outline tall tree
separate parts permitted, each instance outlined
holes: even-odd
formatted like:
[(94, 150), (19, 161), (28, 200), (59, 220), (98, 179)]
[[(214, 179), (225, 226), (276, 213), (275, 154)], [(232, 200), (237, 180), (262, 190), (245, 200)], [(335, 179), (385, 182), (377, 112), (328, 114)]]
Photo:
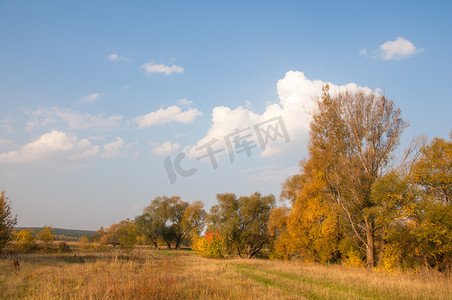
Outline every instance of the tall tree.
[(431, 143), (422, 148), (420, 159), (415, 163), (410, 177), (413, 183), (422, 190), (422, 198), (414, 207), (412, 214), (414, 221), (414, 225), (410, 232), (414, 235), (418, 245), (417, 252), (425, 264), (440, 269), (450, 268), (452, 259), (452, 140), (447, 141), (441, 138), (434, 138)]
[(185, 237), (191, 236), (193, 241), (193, 237), (199, 237), (204, 229), (205, 227), (205, 217), (206, 213), (203, 207), (204, 207), (202, 201), (196, 201), (191, 203), (184, 212), (184, 215), (181, 223), (181, 227), (182, 238), (187, 238)]
[(248, 197), (240, 197), (239, 199), (233, 194), (217, 194), (218, 204), (212, 207), (208, 218), (209, 225), (207, 231), (210, 232), (218, 232), (224, 241), (229, 253), (236, 252), (240, 257), (244, 255), (250, 258), (257, 254), (265, 245), (269, 243), (270, 235), (267, 226), (271, 211), (275, 204), (275, 199), (273, 195), (263, 196), (259, 193), (255, 193)]
[(167, 245), (168, 249), (171, 249), (171, 243), (178, 250), (183, 242), (192, 232), (198, 231), (200, 233), (204, 227), (204, 220), (205, 212), (201, 201), (196, 201), (191, 204), (182, 200), (180, 197), (176, 196), (169, 198), (165, 197), (156, 197), (149, 206), (145, 207), (142, 215), (136, 217), (136, 222), (139, 233), (146, 236), (156, 247), (159, 239), (163, 240)]
[(375, 217), (372, 213), (372, 209), (375, 205), (371, 198), (371, 187), (378, 177), (382, 176), (390, 169), (393, 151), (398, 147), (401, 134), (408, 124), (402, 120), (400, 109), (396, 108), (394, 102), (384, 97), (363, 91), (341, 93), (335, 96), (329, 95), (328, 86), (324, 86), (322, 97), (317, 99), (317, 107), (312, 116), (309, 151), (311, 158), (317, 161), (316, 165), (323, 174), (329, 194), (339, 213), (347, 222), (360, 244), (365, 249), (368, 268), (373, 267), (375, 260), (374, 251)]
[(17, 217), (12, 215), (11, 209), (11, 205), (8, 201), (8, 199), (4, 190), (2, 190), (0, 196), (0, 249), (6, 246), (7, 243), (13, 238), (13, 234), (12, 234), (14, 227), (17, 223)]

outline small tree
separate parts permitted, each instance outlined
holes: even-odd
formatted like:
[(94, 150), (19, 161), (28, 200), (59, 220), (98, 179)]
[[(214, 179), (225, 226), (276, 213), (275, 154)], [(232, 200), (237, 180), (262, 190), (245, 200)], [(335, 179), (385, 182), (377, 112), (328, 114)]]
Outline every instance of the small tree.
[(87, 250), (89, 247), (89, 241), (87, 237), (86, 236), (82, 236), (79, 242), (79, 246), (80, 250)]
[(9, 202), (8, 204), (8, 199), (5, 195), (5, 191), (3, 189), (0, 195), (0, 249), (6, 246), (6, 244), (13, 238), (12, 232), (14, 227), (17, 223), (17, 217), (13, 216), (11, 210), (11, 206)]
[(211, 258), (223, 258), (223, 252), (224, 242), (220, 235), (219, 236), (218, 232), (215, 233), (210, 232), (205, 235), (205, 237), (199, 238), (195, 241), (194, 246), (195, 249), (201, 256)]
[(53, 231), (52, 226), (45, 226), (38, 232), (37, 237), (43, 244), (45, 249), (49, 249), (53, 243), (54, 239)]
[(120, 244), (124, 247), (131, 250), (136, 243), (137, 241), (137, 232), (135, 223), (132, 221), (126, 220), (120, 222), (118, 227), (115, 232), (115, 234), (117, 237)]
[(33, 230), (32, 230), (28, 228), (20, 231), (15, 234), (16, 236), (17, 246), (22, 249), (29, 251), (34, 249), (36, 245), (35, 244), (35, 238)]

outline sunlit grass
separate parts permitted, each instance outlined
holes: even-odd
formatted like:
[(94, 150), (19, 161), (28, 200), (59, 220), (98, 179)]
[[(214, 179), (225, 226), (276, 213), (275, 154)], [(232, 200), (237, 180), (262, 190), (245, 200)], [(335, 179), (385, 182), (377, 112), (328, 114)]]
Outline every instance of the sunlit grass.
[[(278, 261), (233, 259), (219, 260), (202, 258), (189, 251), (152, 250), (142, 248), (129, 252), (117, 249), (105, 252), (81, 252), (65, 254), (28, 254), (4, 255), (0, 261), (0, 299), (26, 298), (31, 299), (206, 299), (398, 299), (452, 299), (451, 279), (447, 276), (434, 272), (413, 275), (407, 274), (391, 274), (368, 271), (364, 269)], [(14, 257), (20, 261), (20, 270), (15, 270), (13, 262)]]

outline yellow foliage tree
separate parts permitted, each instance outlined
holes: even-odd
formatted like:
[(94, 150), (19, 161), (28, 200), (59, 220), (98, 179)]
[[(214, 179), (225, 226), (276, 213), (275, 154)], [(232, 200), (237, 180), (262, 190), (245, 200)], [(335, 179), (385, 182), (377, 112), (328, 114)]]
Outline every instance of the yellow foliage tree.
[(54, 239), (53, 231), (52, 226), (45, 226), (38, 232), (37, 236), (38, 240), (40, 240), (43, 244), (45, 249), (49, 249), (53, 243)]
[(35, 244), (35, 238), (33, 230), (32, 230), (28, 228), (27, 229), (23, 229), (18, 232), (15, 233), (15, 239), (19, 248), (29, 251), (34, 249), (36, 245)]

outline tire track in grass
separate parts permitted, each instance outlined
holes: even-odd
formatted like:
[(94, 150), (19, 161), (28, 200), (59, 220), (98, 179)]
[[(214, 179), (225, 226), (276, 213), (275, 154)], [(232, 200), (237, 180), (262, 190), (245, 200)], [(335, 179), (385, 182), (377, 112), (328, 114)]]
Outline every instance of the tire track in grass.
[[(268, 270), (258, 269), (254, 267), (244, 264), (232, 264), (237, 268), (243, 270), (247, 270), (251, 271), (264, 273), (273, 276), (278, 276), (292, 281), (301, 282), (307, 284), (315, 285), (321, 287), (334, 291), (339, 291), (343, 293), (348, 294), (348, 298), (353, 295), (355, 299), (357, 296), (361, 299), (381, 299), (383, 297), (371, 292), (362, 291), (358, 291), (346, 286), (326, 280), (316, 280), (309, 277), (280, 271), (272, 270)], [(296, 292), (291, 289), (280, 284), (279, 285), (268, 278), (252, 273), (252, 275), (257, 277), (264, 278), (269, 282), (275, 285), (282, 286), (286, 290), (293, 292)], [(300, 294), (311, 299), (324, 299), (324, 297), (307, 292)], [(343, 299), (343, 297), (338, 297), (338, 299)]]
[(314, 294), (313, 294), (308, 291), (299, 290), (297, 289), (295, 290), (282, 284), (276, 282), (266, 277), (253, 273), (253, 271), (259, 271), (249, 267), (245, 265), (239, 264), (233, 264), (236, 268), (238, 272), (244, 276), (260, 283), (268, 287), (268, 286), (276, 288), (287, 292), (291, 294), (295, 294), (309, 299), (323, 299)]

